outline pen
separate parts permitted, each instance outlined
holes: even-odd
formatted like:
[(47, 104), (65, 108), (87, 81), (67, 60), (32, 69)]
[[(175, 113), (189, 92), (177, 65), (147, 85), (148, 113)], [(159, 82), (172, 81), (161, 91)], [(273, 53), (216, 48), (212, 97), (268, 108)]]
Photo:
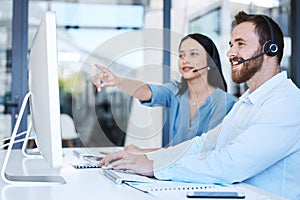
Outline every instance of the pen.
[(224, 187), (230, 186), (228, 184), (222, 183), (213, 183), (216, 185)]

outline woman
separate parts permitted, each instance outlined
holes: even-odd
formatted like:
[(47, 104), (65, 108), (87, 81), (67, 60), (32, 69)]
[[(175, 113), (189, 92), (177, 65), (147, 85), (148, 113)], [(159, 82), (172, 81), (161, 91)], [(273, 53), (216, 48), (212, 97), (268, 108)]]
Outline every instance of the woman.
[[(235, 102), (235, 98), (230, 94), (225, 92), (227, 88), (222, 72), (220, 60), (218, 51), (214, 43), (206, 36), (199, 34), (189, 34), (182, 39), (179, 46), (179, 63), (178, 61), (179, 70), (182, 76), (181, 82), (173, 81), (169, 83), (161, 85), (147, 84), (141, 81), (129, 79), (117, 76), (107, 69), (101, 66), (95, 65), (102, 71), (93, 77), (93, 82), (100, 92), (102, 87), (110, 87), (114, 86), (134, 97), (140, 100), (143, 105), (150, 106), (163, 106), (169, 108), (169, 129), (170, 145), (174, 145), (190, 139), (203, 133), (215, 127), (220, 124), (225, 115), (229, 112)], [(131, 152), (143, 153), (158, 149), (142, 149), (130, 144), (124, 149)]]

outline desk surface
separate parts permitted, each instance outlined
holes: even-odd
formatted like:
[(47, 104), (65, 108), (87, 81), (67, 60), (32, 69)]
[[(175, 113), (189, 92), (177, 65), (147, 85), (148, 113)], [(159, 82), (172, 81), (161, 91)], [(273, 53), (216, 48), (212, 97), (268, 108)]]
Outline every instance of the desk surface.
[[(33, 175), (60, 175), (65, 179), (67, 183), (62, 185), (46, 186), (25, 186), (9, 185), (0, 180), (0, 188), (1, 192), (0, 197), (1, 200), (18, 200), (22, 199), (35, 200), (63, 200), (70, 199), (74, 200), (93, 199), (117, 199), (124, 200), (159, 199), (158, 197), (142, 192), (123, 184), (119, 185), (116, 184), (103, 175), (102, 170), (97, 168), (87, 169), (75, 169), (70, 163), (78, 162), (78, 158), (73, 153), (73, 149), (69, 148), (64, 148), (64, 163), (62, 169), (58, 170), (50, 169), (47, 165), (44, 160), (24, 158), (19, 150), (13, 150), (10, 160), (7, 167), (7, 172), (14, 175), (20, 175), (24, 174)], [(239, 184), (238, 186), (245, 194), (247, 199), (262, 199), (267, 200), (265, 199), (279, 200), (284, 199), (246, 184)], [(5, 150), (0, 150), (0, 161), (1, 167), (5, 154)], [(100, 150), (110, 150), (106, 148), (92, 148), (92, 152), (96, 151), (100, 153)], [(178, 197), (178, 199), (187, 199), (184, 192)]]

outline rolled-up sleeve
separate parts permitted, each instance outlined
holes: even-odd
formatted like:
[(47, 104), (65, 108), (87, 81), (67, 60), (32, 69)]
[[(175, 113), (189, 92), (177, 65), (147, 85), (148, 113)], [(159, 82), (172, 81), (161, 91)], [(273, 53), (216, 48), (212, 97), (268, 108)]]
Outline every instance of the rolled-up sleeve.
[(161, 85), (148, 84), (148, 85), (152, 92), (152, 97), (150, 101), (140, 101), (142, 105), (149, 106), (170, 106), (171, 102), (172, 96), (176, 96), (177, 88), (175, 83), (172, 82), (167, 84)]

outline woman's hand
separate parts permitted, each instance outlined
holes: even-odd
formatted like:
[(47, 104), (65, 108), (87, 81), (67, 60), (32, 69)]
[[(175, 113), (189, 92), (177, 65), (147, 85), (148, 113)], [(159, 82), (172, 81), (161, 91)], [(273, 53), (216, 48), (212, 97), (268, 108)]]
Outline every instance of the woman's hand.
[(97, 87), (98, 93), (104, 87), (112, 87), (117, 86), (120, 81), (120, 78), (116, 75), (106, 68), (97, 64), (95, 64), (96, 67), (101, 70), (100, 72), (92, 77), (92, 80), (93, 84)]

